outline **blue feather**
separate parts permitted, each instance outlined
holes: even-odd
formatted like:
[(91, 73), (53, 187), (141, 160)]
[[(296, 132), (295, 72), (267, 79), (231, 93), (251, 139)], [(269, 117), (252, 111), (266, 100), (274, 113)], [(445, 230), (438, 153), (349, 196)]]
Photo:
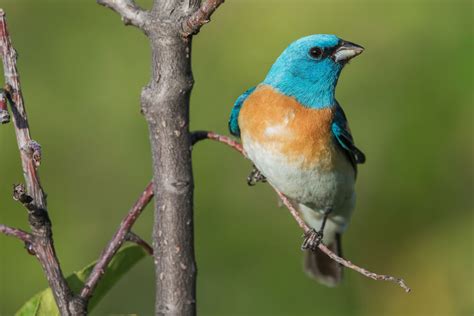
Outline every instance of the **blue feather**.
[(244, 103), (247, 98), (256, 88), (257, 87), (252, 87), (244, 92), (243, 94), (238, 97), (232, 109), (228, 125), (229, 125), (229, 129), (231, 134), (235, 136), (240, 137), (240, 129), (238, 123), (238, 119), (239, 113), (243, 103)]
[(347, 155), (356, 170), (356, 164), (361, 164), (365, 162), (366, 158), (364, 153), (355, 146), (353, 138), (351, 134), (345, 114), (341, 106), (336, 102), (336, 110), (333, 122), (331, 126), (331, 131), (338, 143), (342, 148)]

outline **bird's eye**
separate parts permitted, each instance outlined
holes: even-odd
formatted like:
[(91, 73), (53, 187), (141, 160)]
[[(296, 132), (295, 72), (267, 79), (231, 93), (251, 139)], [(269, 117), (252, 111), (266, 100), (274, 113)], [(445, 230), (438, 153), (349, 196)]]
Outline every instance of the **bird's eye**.
[(323, 50), (321, 48), (317, 47), (312, 47), (309, 52), (309, 54), (312, 58), (316, 59), (320, 59), (323, 54)]

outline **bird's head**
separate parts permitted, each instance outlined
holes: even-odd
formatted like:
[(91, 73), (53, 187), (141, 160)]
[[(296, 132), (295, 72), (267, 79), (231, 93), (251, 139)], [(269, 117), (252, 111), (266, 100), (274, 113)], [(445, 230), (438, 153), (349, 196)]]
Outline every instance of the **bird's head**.
[(298, 40), (289, 45), (279, 57), (273, 65), (264, 82), (266, 84), (270, 85), (286, 95), (294, 97), (305, 106), (313, 108), (320, 108), (333, 105), (335, 102), (335, 89), (340, 72), (350, 59), (362, 53), (363, 47), (341, 39), (334, 35), (320, 34), (305, 37)]

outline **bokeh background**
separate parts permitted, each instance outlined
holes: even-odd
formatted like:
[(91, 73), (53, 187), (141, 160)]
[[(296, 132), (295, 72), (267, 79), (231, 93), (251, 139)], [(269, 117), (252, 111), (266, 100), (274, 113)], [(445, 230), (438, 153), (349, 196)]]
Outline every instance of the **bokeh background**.
[[(364, 46), (367, 50), (344, 70), (336, 93), (348, 116), (358, 145), (368, 155), (367, 163), (359, 168), (357, 209), (351, 226), (343, 238), (346, 257), (373, 271), (403, 276), (414, 290), (409, 295), (393, 284), (369, 280), (348, 270), (343, 285), (330, 290), (307, 278), (302, 271), (301, 232), (285, 208), (278, 208), (275, 193), (266, 185), (246, 186), (246, 177), (252, 165), (226, 146), (204, 141), (194, 151), (196, 242), (198, 266), (198, 308), (200, 315), (474, 315), (473, 262), (473, 129), (473, 1), (301, 1), (227, 0), (193, 42), (193, 65), (196, 82), (192, 96), (192, 129), (208, 129), (227, 134), (227, 119), (234, 101), (241, 92), (261, 81), (276, 57), (293, 40), (313, 33), (333, 33)], [(20, 55), (19, 66), (33, 137), (43, 145), (44, 159), (40, 172), (47, 193), (57, 248), (64, 272), (69, 273), (93, 261), (115, 230), (119, 221), (150, 179), (150, 152), (145, 121), (139, 112), (139, 93), (148, 80), (150, 53), (146, 37), (133, 27), (124, 27), (116, 14), (90, 1), (2, 0), (0, 6), (6, 10), (13, 41)], [(18, 241), (0, 235), (0, 315), (11, 315), (23, 302), (47, 285), (37, 261), (26, 253)], [(152, 315), (155, 281), (150, 257), (135, 267), (104, 299), (93, 315), (126, 314)], [(27, 229), (25, 210), (11, 199), (11, 183), (23, 181), (12, 125), (0, 127), (0, 222)], [(152, 213), (149, 206), (134, 230), (150, 240)], [(151, 1), (138, 1), (147, 8)]]

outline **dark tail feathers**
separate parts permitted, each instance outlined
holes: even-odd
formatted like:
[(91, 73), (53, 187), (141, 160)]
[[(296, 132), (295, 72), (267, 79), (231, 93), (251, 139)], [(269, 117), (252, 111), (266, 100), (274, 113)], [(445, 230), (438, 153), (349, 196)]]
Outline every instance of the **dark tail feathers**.
[[(309, 250), (305, 252), (305, 257), (304, 270), (310, 277), (327, 286), (332, 287), (336, 286), (341, 282), (343, 275), (343, 267), (338, 263), (333, 260), (321, 251), (318, 249), (314, 251)], [(340, 256), (342, 256), (341, 239), (341, 235), (336, 233), (336, 239), (327, 247)]]

